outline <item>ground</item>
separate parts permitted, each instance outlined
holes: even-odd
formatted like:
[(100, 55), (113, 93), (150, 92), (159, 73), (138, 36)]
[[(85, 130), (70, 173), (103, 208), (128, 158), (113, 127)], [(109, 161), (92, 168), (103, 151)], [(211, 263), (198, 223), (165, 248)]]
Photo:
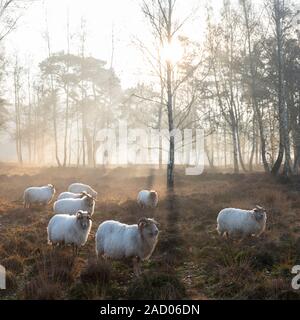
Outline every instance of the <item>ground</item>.
[[(270, 299), (300, 299), (300, 291), (292, 290), (291, 283), (293, 276), (291, 270), (293, 266), (300, 263), (300, 184), (295, 180), (289, 181), (268, 176), (262, 173), (237, 175), (207, 172), (200, 176), (185, 176), (183, 170), (176, 171), (174, 194), (169, 194), (166, 189), (165, 171), (137, 167), (108, 169), (21, 168), (2, 164), (0, 168), (0, 263), (7, 268), (7, 290), (0, 292), (0, 298), (5, 299)], [(80, 251), (79, 256), (73, 257), (71, 248), (53, 249), (47, 244), (46, 227), (52, 215), (52, 204), (46, 207), (37, 206), (31, 209), (24, 209), (22, 203), (23, 190), (29, 186), (37, 186), (51, 183), (55, 185), (58, 193), (65, 191), (68, 185), (79, 181), (90, 184), (98, 191), (98, 200), (93, 218), (93, 228), (87, 244)], [(103, 220), (114, 219), (126, 223), (136, 223), (141, 216), (152, 217), (159, 221), (161, 233), (157, 247), (150, 261), (143, 263), (143, 274), (139, 279), (133, 276), (131, 261), (107, 262), (95, 260), (94, 236), (98, 226)], [(226, 207), (252, 208), (257, 204), (264, 206), (268, 214), (267, 230), (260, 239), (250, 238), (240, 242), (221, 238), (216, 231), (216, 219), (219, 211)], [(158, 191), (160, 199), (158, 209), (141, 211), (136, 204), (137, 192), (145, 188), (152, 188)]]

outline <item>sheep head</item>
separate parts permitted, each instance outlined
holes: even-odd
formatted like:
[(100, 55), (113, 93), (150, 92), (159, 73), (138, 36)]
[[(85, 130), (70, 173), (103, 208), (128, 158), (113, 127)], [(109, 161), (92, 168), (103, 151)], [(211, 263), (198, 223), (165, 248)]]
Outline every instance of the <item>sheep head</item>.
[(91, 208), (93, 207), (95, 201), (96, 201), (94, 197), (89, 194), (87, 194), (82, 198), (85, 198), (88, 206)]
[(156, 200), (158, 196), (156, 191), (155, 190), (151, 190), (150, 192), (150, 196), (152, 200)]
[(253, 214), (255, 218), (256, 221), (259, 222), (260, 222), (265, 218), (266, 214), (266, 210), (262, 207), (258, 205), (256, 205), (256, 206), (253, 210)]
[(141, 233), (142, 234), (147, 236), (148, 237), (152, 237), (154, 238), (158, 236), (159, 230), (158, 228), (159, 224), (154, 219), (146, 218), (141, 218), (138, 223), (138, 227)]
[(80, 225), (83, 230), (84, 228), (84, 230), (88, 228), (90, 224), (90, 221), (92, 221), (91, 215), (88, 212), (80, 210), (80, 211), (77, 212), (76, 217), (77, 221)]
[(98, 194), (97, 191), (93, 190), (93, 194), (94, 198), (96, 198)]

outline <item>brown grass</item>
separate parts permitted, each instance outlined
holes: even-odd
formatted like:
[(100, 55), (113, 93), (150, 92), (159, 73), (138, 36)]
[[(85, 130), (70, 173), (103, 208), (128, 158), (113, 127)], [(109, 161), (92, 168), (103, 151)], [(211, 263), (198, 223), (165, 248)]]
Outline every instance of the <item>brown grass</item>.
[[(300, 264), (300, 209), (299, 184), (294, 181), (280, 181), (262, 174), (236, 175), (216, 173), (206, 173), (198, 177), (186, 177), (181, 169), (176, 172), (176, 188), (174, 194), (169, 194), (165, 187), (165, 172), (151, 170), (147, 168), (118, 168), (109, 170), (97, 169), (18, 168), (2, 165), (0, 169), (0, 263), (8, 269), (8, 290), (1, 292), (0, 298), (11, 299), (180, 299), (186, 298), (195, 299), (300, 299), (300, 292), (291, 290), (291, 281), (293, 276), (290, 272), (294, 264)], [(21, 200), (23, 191), (27, 186), (54, 183), (58, 193), (65, 191), (69, 184), (76, 181), (81, 181), (92, 185), (99, 193), (93, 224), (92, 232), (86, 246), (80, 250), (79, 256), (74, 258), (70, 247), (54, 250), (47, 245), (46, 227), (52, 215), (52, 205), (42, 208), (23, 209)], [(123, 262), (95, 260), (94, 236), (99, 224), (106, 219), (114, 219), (126, 223), (136, 223), (141, 216), (155, 217), (161, 224), (160, 240), (151, 260), (143, 264), (144, 275), (137, 280), (133, 277), (131, 260)], [(216, 231), (216, 218), (219, 211), (225, 207), (251, 208), (257, 204), (263, 205), (268, 210), (268, 226), (265, 234), (259, 239), (248, 239), (242, 242), (227, 241), (219, 237)], [(159, 207), (154, 210), (140, 210), (136, 203), (137, 192), (144, 188), (152, 188), (157, 190), (160, 198)]]

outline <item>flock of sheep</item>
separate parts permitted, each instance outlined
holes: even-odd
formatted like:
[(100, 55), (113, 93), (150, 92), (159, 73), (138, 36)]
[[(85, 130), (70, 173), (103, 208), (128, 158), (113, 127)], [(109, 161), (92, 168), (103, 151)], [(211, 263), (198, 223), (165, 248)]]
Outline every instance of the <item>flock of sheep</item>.
[[(84, 246), (88, 239), (92, 225), (92, 217), (94, 212), (97, 193), (91, 186), (80, 183), (74, 183), (69, 186), (68, 191), (60, 194), (53, 206), (54, 215), (50, 220), (47, 228), (48, 238), (48, 243), (53, 246), (64, 245), (72, 245), (74, 254), (78, 254), (78, 248)], [(134, 273), (139, 276), (141, 272), (140, 265), (140, 261), (149, 259), (153, 252), (158, 241), (159, 230), (158, 228), (159, 224), (153, 219), (147, 218), (141, 218), (137, 224), (131, 225), (121, 223), (113, 220), (105, 221), (101, 223), (96, 233), (95, 242), (96, 257), (104, 257), (119, 260), (125, 258), (133, 258)], [(217, 220), (217, 229), (220, 235), (229, 237), (238, 236), (245, 237), (250, 235), (259, 236), (265, 231), (267, 217), (266, 211), (263, 207), (257, 206), (251, 210), (246, 210), (230, 208), (224, 209), (219, 213)], [(32, 204), (41, 204), (46, 205), (50, 203), (54, 197), (56, 191), (53, 185), (50, 184), (42, 187), (33, 187), (27, 188), (24, 192), (24, 207), (29, 209)], [(158, 204), (158, 195), (156, 191), (152, 190), (143, 190), (138, 194), (137, 201), (140, 208), (155, 208)]]

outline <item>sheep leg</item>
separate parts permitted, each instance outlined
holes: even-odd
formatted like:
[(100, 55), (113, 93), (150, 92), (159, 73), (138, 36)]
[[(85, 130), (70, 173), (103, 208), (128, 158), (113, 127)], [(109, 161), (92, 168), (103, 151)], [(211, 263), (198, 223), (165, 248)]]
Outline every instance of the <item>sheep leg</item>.
[(59, 245), (59, 243), (55, 243), (53, 242), (51, 243), (52, 247), (52, 252), (53, 250), (56, 254), (57, 250), (57, 249)]
[(96, 255), (97, 260), (107, 260), (107, 258), (104, 254), (104, 252), (100, 251), (102, 252), (98, 252), (97, 250)]
[(242, 236), (238, 241), (239, 244), (243, 243), (247, 237), (246, 236)]
[(229, 234), (226, 230), (225, 233), (224, 231), (222, 235), (225, 239), (229, 239)]
[(247, 234), (242, 234), (242, 236), (240, 240), (240, 243), (245, 241), (245, 240), (249, 238), (249, 235)]
[(73, 256), (78, 256), (78, 246), (74, 244), (72, 245), (73, 247)]
[(139, 277), (141, 274), (140, 259), (141, 258), (136, 257), (134, 258), (133, 259), (133, 267), (135, 276)]

